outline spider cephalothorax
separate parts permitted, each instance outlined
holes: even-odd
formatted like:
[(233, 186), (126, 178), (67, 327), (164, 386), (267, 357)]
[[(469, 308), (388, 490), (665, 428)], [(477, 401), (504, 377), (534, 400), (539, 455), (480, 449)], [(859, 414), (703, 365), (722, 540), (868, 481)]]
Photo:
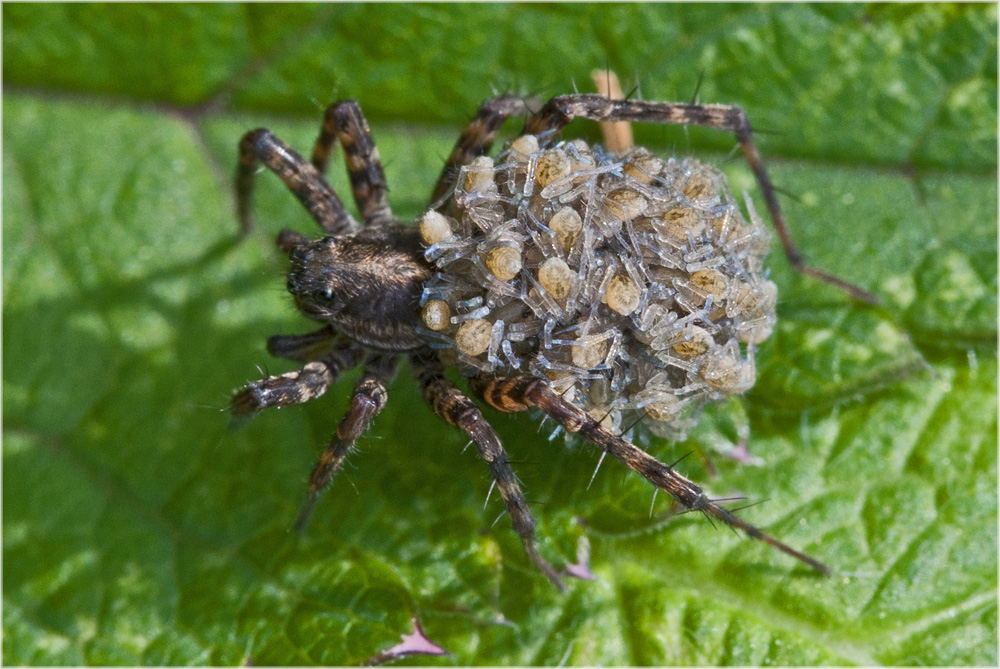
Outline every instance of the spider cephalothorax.
[[(249, 200), (258, 163), (277, 173), (328, 235), (315, 242), (286, 229), (277, 241), (292, 261), (287, 285), (302, 313), (324, 325), (310, 334), (272, 337), (267, 346), (272, 354), (303, 363), (301, 370), (256, 381), (235, 394), (232, 405), (234, 416), (304, 402), (325, 393), (343, 370), (365, 363), (349, 410), (315, 468), (297, 525), (302, 528), (320, 492), (328, 485), (362, 432), (387, 403), (386, 384), (403, 356), (408, 358), (425, 397), (437, 415), (466, 432), (485, 461), (528, 556), (552, 581), (561, 586), (560, 574), (537, 552), (531, 514), (502, 444), (475, 404), (443, 374), (446, 366), (457, 367), (484, 402), (506, 413), (535, 408), (628, 466), (686, 507), (741, 529), (825, 573), (824, 564), (785, 545), (733, 514), (670, 466), (660, 463), (626, 439), (640, 422), (659, 434), (677, 436), (690, 427), (703, 403), (745, 390), (754, 382), (753, 345), (767, 337), (773, 325), (776, 288), (761, 273), (769, 237), (750, 206), (746, 219), (719, 172), (694, 161), (661, 160), (640, 147), (612, 153), (580, 141), (560, 142), (560, 130), (577, 116), (594, 120), (697, 124), (734, 132), (761, 187), (780, 238), (795, 269), (839, 286), (858, 299), (875, 300), (864, 291), (803, 263), (785, 229), (778, 204), (741, 109), (729, 106), (642, 102), (579, 94), (556, 97), (532, 113), (521, 98), (505, 95), (487, 101), (457, 141), (419, 225), (402, 225), (392, 216), (378, 153), (356, 101), (340, 101), (329, 108), (310, 163), (264, 129), (243, 137), (237, 183), (239, 211), (245, 231), (251, 227)], [(352, 218), (322, 176), (335, 140), (340, 139), (363, 223)], [(524, 131), (493, 160), (486, 156), (503, 121), (525, 115)]]
[(424, 285), (434, 273), (424, 260), (419, 239), (413, 226), (393, 226), (386, 229), (369, 229), (350, 235), (330, 236), (314, 241), (302, 240), (287, 249), (291, 265), (287, 284), (299, 310), (308, 317), (331, 325), (349, 338), (374, 350), (394, 352), (412, 351), (425, 345), (424, 339), (417, 333), (419, 303)]

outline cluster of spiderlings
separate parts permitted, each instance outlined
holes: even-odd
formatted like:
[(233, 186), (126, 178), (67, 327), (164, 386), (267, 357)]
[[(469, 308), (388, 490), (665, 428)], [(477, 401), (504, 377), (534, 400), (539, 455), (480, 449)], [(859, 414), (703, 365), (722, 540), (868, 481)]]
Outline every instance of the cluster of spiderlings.
[(748, 198), (749, 223), (732, 197), (723, 174), (694, 160), (663, 160), (638, 147), (618, 156), (576, 139), (540, 151), (538, 138), (527, 134), (511, 142), (497, 158), (481, 157), (462, 169), (444, 214), (429, 210), (420, 220), (420, 233), (427, 244), (426, 257), (439, 271), (425, 286), (422, 303), (423, 333), (446, 361), (468, 374), (528, 373), (549, 379), (554, 388), (612, 430), (644, 421), (659, 436), (682, 439), (705, 403), (748, 390), (756, 380), (752, 346), (769, 336), (775, 320), (776, 286), (761, 275), (769, 239)]

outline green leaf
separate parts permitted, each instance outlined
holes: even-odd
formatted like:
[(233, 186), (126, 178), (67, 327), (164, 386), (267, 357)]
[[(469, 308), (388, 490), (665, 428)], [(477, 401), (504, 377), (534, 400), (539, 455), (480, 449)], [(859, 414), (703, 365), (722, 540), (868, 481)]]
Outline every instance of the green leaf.
[[(396, 645), (417, 618), (427, 636), (452, 655), (407, 657), (415, 664), (531, 665), (996, 664), (997, 610), (997, 18), (990, 5), (207, 5), (5, 4), (3, 162), (3, 454), (4, 664), (358, 664)], [(406, 370), (391, 384), (389, 404), (320, 505), (303, 539), (289, 532), (313, 460), (345, 411), (356, 372), (310, 405), (265, 413), (237, 433), (227, 430), (229, 392), (247, 381), (293, 368), (263, 350), (267, 336), (308, 330), (283, 291), (284, 261), (272, 240), (281, 227), (317, 233), (307, 214), (271, 174), (261, 175), (254, 205), (259, 228), (237, 243), (231, 180), (241, 134), (264, 125), (305, 153), (315, 138), (324, 105), (341, 96), (360, 100), (384, 159), (397, 215), (418, 216), (460, 128), (494, 87), (548, 95), (589, 88), (589, 71), (606, 65), (640, 80), (644, 99), (689, 100), (702, 74), (701, 101), (742, 104), (754, 122), (772, 178), (798, 199), (783, 199), (793, 233), (808, 261), (879, 293), (883, 308), (856, 305), (834, 289), (793, 273), (777, 247), (769, 265), (780, 292), (778, 327), (757, 353), (758, 384), (745, 398), (711, 410), (689, 443), (650, 442), (650, 451), (667, 462), (696, 451), (679, 467), (715, 495), (769, 501), (742, 512), (750, 521), (831, 565), (835, 576), (823, 580), (774, 551), (690, 515), (679, 517), (641, 479), (608, 462), (587, 487), (598, 458), (593, 448), (547, 440), (532, 417), (489, 415), (508, 446), (532, 505), (546, 557), (569, 563), (586, 547), (595, 581), (572, 581), (561, 595), (529, 564), (495, 496), (485, 507), (489, 474), (457, 431), (432, 417)], [(641, 126), (636, 136), (657, 151), (724, 161), (734, 139), (709, 130)], [(734, 188), (760, 198), (748, 167), (736, 159), (723, 163)], [(749, 464), (726, 458), (749, 427)], [(345, 195), (350, 192), (339, 157), (330, 180)], [(571, 132), (596, 139), (596, 127), (580, 121)]]

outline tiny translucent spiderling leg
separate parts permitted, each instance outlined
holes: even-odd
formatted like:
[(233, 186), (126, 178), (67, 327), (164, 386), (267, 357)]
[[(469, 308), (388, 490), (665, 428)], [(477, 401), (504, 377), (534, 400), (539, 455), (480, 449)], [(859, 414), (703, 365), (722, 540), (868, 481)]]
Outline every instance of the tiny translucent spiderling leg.
[(438, 202), (454, 187), (459, 169), (478, 157), (486, 154), (490, 149), (501, 126), (509, 118), (527, 113), (528, 109), (526, 103), (521, 97), (512, 95), (501, 95), (483, 102), (476, 114), (463, 131), (445, 164), (431, 197), (432, 204)]
[(584, 411), (566, 400), (551, 388), (545, 380), (524, 376), (503, 378), (480, 376), (473, 379), (472, 387), (489, 404), (502, 411), (512, 412), (536, 407), (570, 432), (575, 433), (593, 443), (651, 482), (655, 486), (669, 494), (687, 509), (701, 512), (770, 545), (812, 567), (825, 575), (829, 574), (829, 568), (818, 560), (790, 547), (743, 520), (705, 495), (702, 489), (667, 465), (661, 463), (631, 443), (604, 428)]
[(806, 264), (791, 236), (781, 211), (775, 190), (754, 142), (750, 122), (743, 109), (734, 105), (671, 103), (634, 100), (617, 100), (594, 94), (577, 94), (554, 97), (529, 118), (524, 131), (536, 135), (548, 132), (554, 136), (574, 118), (579, 117), (600, 122), (616, 121), (646, 122), (663, 124), (700, 125), (734, 133), (760, 187), (777, 232), (792, 267), (797, 271), (837, 287), (855, 299), (876, 305), (880, 301), (875, 295), (836, 276)]
[(354, 198), (364, 220), (367, 225), (389, 224), (393, 219), (387, 196), (388, 189), (378, 150), (371, 135), (370, 129), (358, 103), (353, 100), (341, 100), (327, 108), (321, 130), (314, 147), (311, 163), (321, 175), (326, 172), (334, 142), (339, 139), (344, 152)]
[(312, 471), (305, 500), (295, 522), (296, 531), (303, 531), (321, 493), (331, 482), (357, 440), (386, 405), (388, 397), (386, 385), (397, 367), (398, 357), (373, 353), (367, 360), (362, 377), (358, 381), (349, 407), (329, 444), (324, 451)]
[(531, 560), (560, 591), (565, 586), (556, 571), (538, 552), (535, 537), (535, 524), (520, 486), (511, 468), (509, 458), (496, 433), (483, 417), (478, 407), (466, 396), (443, 376), (441, 364), (437, 359), (426, 356), (411, 356), (411, 363), (420, 384), (424, 398), (431, 406), (436, 415), (466, 432), (475, 444), (480, 455), (488, 464), (497, 488), (503, 500), (515, 531), (521, 538), (525, 550)]
[(354, 367), (360, 362), (363, 353), (360, 347), (346, 340), (334, 340), (325, 328), (309, 334), (276, 336), (269, 339), (268, 348), (272, 355), (306, 363), (301, 369), (252, 382), (235, 394), (231, 401), (231, 412), (235, 420), (271, 407), (286, 407), (307, 402), (324, 394), (344, 370)]
[(235, 182), (237, 201), (237, 211), (241, 226), (241, 233), (246, 235), (253, 227), (251, 203), (255, 174), (260, 163), (277, 175), (291, 192), (299, 199), (311, 215), (328, 234), (343, 234), (356, 230), (357, 223), (344, 208), (340, 199), (315, 167), (264, 127), (248, 132), (241, 140), (239, 146), (239, 160)]

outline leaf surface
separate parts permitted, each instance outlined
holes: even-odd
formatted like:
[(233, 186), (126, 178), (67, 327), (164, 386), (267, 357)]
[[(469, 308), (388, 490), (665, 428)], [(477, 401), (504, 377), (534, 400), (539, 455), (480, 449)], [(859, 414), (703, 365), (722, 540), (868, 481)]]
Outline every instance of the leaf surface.
[[(984, 5), (67, 5), (5, 4), (4, 16), (3, 228), (3, 523), (5, 664), (358, 664), (396, 646), (418, 619), (427, 637), (451, 655), (406, 657), (413, 664), (531, 665), (996, 664), (997, 606), (997, 154), (996, 8)], [(776, 246), (769, 266), (780, 291), (778, 328), (757, 353), (758, 383), (748, 396), (710, 411), (688, 443), (648, 445), (665, 462), (696, 452), (679, 467), (715, 495), (767, 502), (741, 512), (752, 522), (833, 566), (834, 577), (820, 579), (784, 556), (691, 515), (680, 517), (640, 479), (608, 461), (587, 486), (598, 460), (593, 448), (548, 440), (531, 416), (490, 416), (513, 456), (539, 525), (543, 553), (556, 563), (575, 562), (586, 548), (595, 578), (559, 594), (529, 565), (495, 496), (485, 507), (489, 473), (456, 431), (432, 417), (405, 369), (391, 385), (390, 402), (334, 484), (302, 540), (289, 531), (311, 465), (347, 406), (354, 373), (316, 403), (262, 415), (238, 432), (227, 430), (230, 389), (292, 366), (266, 357), (265, 338), (309, 329), (283, 292), (285, 266), (272, 238), (281, 227), (316, 233), (308, 216), (272, 175), (261, 175), (254, 201), (258, 230), (237, 243), (231, 177), (241, 134), (264, 125), (306, 154), (315, 138), (324, 105), (342, 96), (360, 99), (384, 160), (396, 214), (419, 215), (458, 131), (493, 87), (546, 96), (588, 87), (590, 70), (607, 64), (626, 77), (638, 71), (644, 99), (689, 100), (702, 73), (701, 101), (742, 104), (759, 131), (759, 145), (775, 181), (796, 197), (782, 200), (797, 241), (810, 262), (877, 292), (885, 305), (871, 309), (792, 271)], [(657, 151), (713, 159), (762, 205), (749, 168), (725, 157), (733, 138), (710, 130), (641, 126), (636, 137)], [(751, 464), (727, 458), (749, 425)], [(338, 156), (330, 180), (345, 197), (351, 191)], [(596, 127), (577, 122), (571, 132), (595, 139)]]

